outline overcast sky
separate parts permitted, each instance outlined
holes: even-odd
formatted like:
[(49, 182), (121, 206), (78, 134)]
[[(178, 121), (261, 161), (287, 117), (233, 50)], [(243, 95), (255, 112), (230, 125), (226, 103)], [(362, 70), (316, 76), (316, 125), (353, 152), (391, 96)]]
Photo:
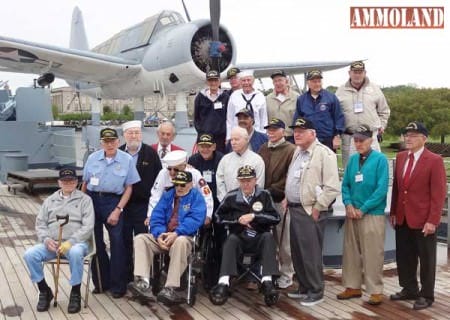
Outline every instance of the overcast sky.
[[(287, 0), (223, 0), (221, 22), (231, 31), (237, 45), (237, 62), (267, 62), (326, 61), (368, 59), (366, 65), (370, 79), (382, 86), (414, 84), (420, 87), (450, 87), (449, 73), (450, 69), (450, 22), (448, 0), (347, 0), (329, 1), (319, 0), (309, 1)], [(82, 9), (90, 47), (93, 47), (123, 29), (135, 24), (164, 9), (174, 10), (184, 14), (180, 0), (128, 0), (124, 1), (108, 0), (16, 0), (2, 3), (0, 14), (0, 34), (4, 36), (67, 47), (69, 41), (71, 16), (74, 5)], [(445, 6), (445, 29), (433, 30), (357, 30), (349, 28), (349, 18), (350, 6), (383, 6)], [(209, 18), (209, 0), (185, 0), (192, 19)], [(0, 80), (9, 80), (13, 89), (31, 84), (33, 76), (0, 72)], [(324, 74), (324, 85), (339, 85), (347, 80), (347, 69), (334, 71)], [(63, 81), (57, 85), (65, 85)]]

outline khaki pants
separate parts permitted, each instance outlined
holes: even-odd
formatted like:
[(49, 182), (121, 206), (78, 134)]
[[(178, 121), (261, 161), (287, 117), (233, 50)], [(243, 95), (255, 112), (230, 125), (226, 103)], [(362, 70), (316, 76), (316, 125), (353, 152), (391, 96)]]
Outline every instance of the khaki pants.
[[(342, 160), (343, 168), (345, 169), (349, 159), (352, 154), (356, 153), (356, 150), (352, 136), (347, 134), (342, 134)], [(371, 148), (374, 150), (382, 152), (377, 138), (378, 131), (375, 130), (372, 137), (372, 141)]]
[(349, 288), (360, 289), (363, 280), (368, 294), (381, 294), (383, 291), (383, 275), (385, 228), (385, 215), (374, 215), (366, 214), (360, 219), (350, 219), (346, 218), (344, 229), (344, 240), (342, 278), (343, 286)]
[[(151, 268), (153, 264), (154, 255), (159, 253), (168, 252), (161, 249), (155, 238), (154, 238), (152, 234), (146, 233), (148, 234), (139, 234), (134, 239), (134, 258), (135, 256), (134, 265), (134, 275), (137, 276), (148, 278), (150, 275)], [(192, 249), (192, 238), (187, 236), (178, 236), (172, 245), (169, 250), (170, 261), (167, 278), (165, 286), (168, 287), (180, 287), (180, 278), (187, 266), (187, 261)]]
[[(295, 272), (292, 263), (290, 241), (290, 214), (282, 207), (281, 203), (273, 203), (280, 216), (282, 220), (277, 225), (275, 230), (276, 232), (276, 240), (278, 247), (279, 258), (280, 264), (280, 272), (281, 276), (291, 279)], [(281, 239), (283, 224), (284, 214), (287, 214), (283, 234), (283, 239)]]

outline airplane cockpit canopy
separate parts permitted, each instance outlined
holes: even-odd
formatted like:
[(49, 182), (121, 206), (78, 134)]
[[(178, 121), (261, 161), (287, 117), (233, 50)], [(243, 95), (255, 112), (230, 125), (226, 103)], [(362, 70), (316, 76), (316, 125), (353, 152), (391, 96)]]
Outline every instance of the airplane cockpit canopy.
[(102, 54), (116, 56), (122, 56), (126, 55), (130, 58), (127, 52), (142, 48), (146, 46), (150, 43), (152, 38), (162, 30), (170, 26), (181, 24), (186, 22), (178, 12), (165, 10), (146, 19), (142, 22), (131, 27), (121, 31), (106, 41), (96, 46), (92, 51)]

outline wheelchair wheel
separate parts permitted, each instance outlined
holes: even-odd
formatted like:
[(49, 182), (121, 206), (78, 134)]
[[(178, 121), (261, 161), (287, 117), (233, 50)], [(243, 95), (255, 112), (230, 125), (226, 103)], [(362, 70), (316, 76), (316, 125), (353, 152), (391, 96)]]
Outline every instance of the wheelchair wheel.
[(202, 284), (205, 290), (209, 290), (211, 288), (217, 283), (218, 279), (220, 265), (218, 257), (220, 253), (217, 252), (217, 248), (214, 237), (212, 236), (211, 232), (207, 232), (204, 236), (201, 246), (201, 252), (202, 260), (203, 264), (201, 268), (201, 276)]

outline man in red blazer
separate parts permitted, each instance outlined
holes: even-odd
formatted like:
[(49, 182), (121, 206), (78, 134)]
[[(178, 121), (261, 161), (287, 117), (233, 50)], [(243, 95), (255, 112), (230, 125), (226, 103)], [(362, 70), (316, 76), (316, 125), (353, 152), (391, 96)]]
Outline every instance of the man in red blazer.
[[(397, 267), (401, 291), (390, 296), (390, 300), (415, 300), (413, 309), (420, 310), (431, 306), (434, 300), (434, 293), (436, 262), (436, 251), (437, 243), (435, 230), (439, 224), (446, 195), (446, 174), (442, 158), (438, 155), (431, 152), (424, 147), (429, 132), (421, 122), (410, 122), (404, 130), (405, 145), (407, 150), (397, 154), (393, 184), (390, 216), (391, 224), (395, 227), (396, 239), (396, 251)], [(420, 277), (421, 287), (419, 291), (417, 279), (417, 269), (418, 261), (420, 261)]]
[(171, 121), (164, 121), (158, 126), (157, 131), (158, 139), (158, 143), (152, 144), (151, 146), (158, 154), (160, 159), (164, 158), (166, 154), (172, 151), (179, 150), (183, 150), (182, 148), (176, 145), (172, 144), (173, 140), (174, 140), (176, 135), (176, 131), (175, 127)]

